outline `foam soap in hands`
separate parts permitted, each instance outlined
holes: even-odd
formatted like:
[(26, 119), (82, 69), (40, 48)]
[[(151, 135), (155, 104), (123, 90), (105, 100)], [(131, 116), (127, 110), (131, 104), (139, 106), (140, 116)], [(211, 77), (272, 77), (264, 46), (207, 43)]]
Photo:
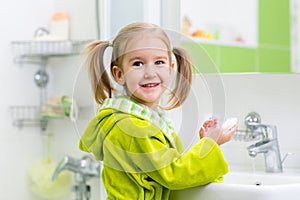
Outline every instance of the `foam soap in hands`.
[(231, 129), (237, 124), (238, 120), (239, 119), (232, 117), (234, 118), (229, 118), (224, 122), (222, 126), (222, 130), (225, 132), (227, 132)]

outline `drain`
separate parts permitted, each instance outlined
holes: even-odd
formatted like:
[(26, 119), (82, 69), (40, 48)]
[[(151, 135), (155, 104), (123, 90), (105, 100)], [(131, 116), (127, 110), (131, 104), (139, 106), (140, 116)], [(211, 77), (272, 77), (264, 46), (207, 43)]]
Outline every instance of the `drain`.
[(257, 181), (253, 183), (255, 184), (254, 185), (258, 186), (262, 185), (262, 182), (258, 181)]

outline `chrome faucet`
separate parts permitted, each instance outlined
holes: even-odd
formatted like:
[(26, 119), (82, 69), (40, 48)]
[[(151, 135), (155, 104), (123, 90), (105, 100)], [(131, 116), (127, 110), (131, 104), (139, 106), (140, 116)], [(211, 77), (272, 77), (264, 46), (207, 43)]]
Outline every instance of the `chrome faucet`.
[(249, 156), (254, 157), (258, 156), (256, 155), (262, 153), (264, 154), (265, 165), (265, 168), (266, 172), (281, 172), (283, 171), (281, 158), (279, 146), (277, 136), (277, 131), (276, 126), (268, 125), (261, 124), (261, 120), (259, 115), (255, 112), (250, 112), (245, 118), (245, 124), (247, 128), (248, 129), (257, 135), (261, 135), (261, 140), (258, 142), (247, 147), (248, 152)]
[(74, 173), (75, 175), (75, 184), (73, 187), (73, 191), (75, 194), (75, 200), (81, 200), (85, 197), (86, 200), (90, 200), (91, 191), (89, 190), (91, 190), (90, 186), (86, 184), (87, 180), (93, 177), (99, 177), (100, 175), (100, 163), (94, 160), (90, 157), (88, 156), (84, 156), (80, 159), (76, 159), (69, 156), (64, 156), (58, 163), (53, 173), (52, 178), (53, 182), (56, 179), (63, 170), (68, 170)]

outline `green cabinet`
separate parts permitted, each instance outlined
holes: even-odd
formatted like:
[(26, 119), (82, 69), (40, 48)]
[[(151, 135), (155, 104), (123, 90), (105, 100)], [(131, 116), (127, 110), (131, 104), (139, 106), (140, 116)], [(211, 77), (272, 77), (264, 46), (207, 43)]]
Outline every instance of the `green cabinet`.
[[(290, 0), (258, 0), (258, 43), (256, 47), (237, 45), (230, 45), (214, 43), (199, 43), (197, 48), (191, 40), (185, 41), (181, 44), (195, 57), (199, 57), (196, 50), (203, 48), (205, 49), (215, 65), (221, 73), (242, 72), (261, 72), (284, 73), (291, 73), (291, 46), (290, 7)], [(201, 60), (196, 58), (194, 61), (196, 66), (201, 66)], [(211, 70), (205, 68), (203, 72), (210, 72)]]

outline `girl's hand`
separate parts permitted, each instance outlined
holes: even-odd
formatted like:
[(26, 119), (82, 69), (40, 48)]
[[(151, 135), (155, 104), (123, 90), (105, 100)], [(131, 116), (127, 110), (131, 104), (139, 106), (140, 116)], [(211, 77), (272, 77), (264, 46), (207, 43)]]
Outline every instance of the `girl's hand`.
[(219, 124), (217, 120), (218, 119), (209, 119), (204, 122), (199, 132), (200, 138), (207, 137), (211, 138), (212, 139), (219, 145), (223, 144), (229, 141), (234, 133), (235, 133), (238, 127), (238, 126), (237, 122), (233, 127), (228, 130), (225, 130), (225, 133), (222, 129)]
[(216, 118), (211, 118), (205, 121), (200, 129), (199, 133), (200, 137), (201, 138), (205, 137), (207, 132), (212, 128), (215, 128), (217, 126), (218, 122)]

